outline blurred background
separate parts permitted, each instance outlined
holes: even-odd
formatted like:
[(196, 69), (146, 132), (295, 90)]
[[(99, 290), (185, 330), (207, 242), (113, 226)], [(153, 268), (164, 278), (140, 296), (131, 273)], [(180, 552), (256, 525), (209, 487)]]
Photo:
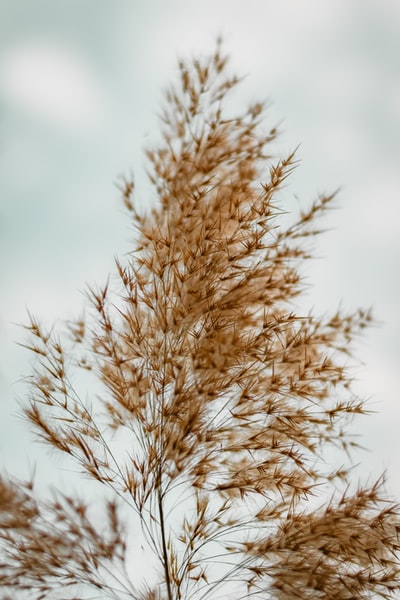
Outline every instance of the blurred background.
[(21, 477), (28, 477), (35, 466), (44, 481), (50, 472), (53, 480), (64, 477), (57, 458), (43, 450), (18, 415), (18, 401), (27, 391), (22, 379), (31, 373), (32, 361), (28, 352), (15, 343), (24, 341), (24, 333), (15, 323), (27, 322), (27, 308), (46, 324), (80, 315), (84, 300), (82, 292), (87, 284), (103, 283), (113, 266), (114, 256), (129, 251), (131, 235), (116, 185), (119, 176), (134, 173), (137, 186), (136, 197), (143, 207), (154, 201), (146, 181), (143, 148), (157, 138), (157, 111), (163, 89), (175, 75), (177, 58), (213, 51), (216, 37), (222, 34), (234, 71), (247, 76), (234, 97), (240, 111), (250, 101), (267, 99), (271, 104), (266, 127), (279, 123), (283, 133), (279, 146), (283, 153), (301, 144), (297, 155), (301, 162), (285, 190), (289, 210), (305, 207), (321, 192), (330, 192), (342, 185), (337, 210), (331, 212), (323, 224), (330, 230), (316, 241), (315, 254), (318, 259), (308, 264), (307, 274), (309, 286), (304, 302), (317, 313), (371, 306), (380, 325), (369, 330), (357, 345), (359, 389), (378, 413), (357, 422), (356, 431), (369, 452), (357, 453), (360, 477), (366, 479), (388, 469), (388, 491), (400, 499), (400, 474), (398, 470), (400, 407), (398, 394), (400, 321), (400, 3), (396, 0), (202, 0), (194, 3), (183, 0), (0, 0), (0, 468)]

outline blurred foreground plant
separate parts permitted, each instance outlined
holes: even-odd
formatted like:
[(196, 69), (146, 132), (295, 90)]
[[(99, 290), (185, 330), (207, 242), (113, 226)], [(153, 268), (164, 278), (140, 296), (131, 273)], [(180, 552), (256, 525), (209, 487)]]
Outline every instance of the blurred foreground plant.
[[(47, 332), (33, 316), (29, 324), (30, 348), (39, 358), (31, 380), (31, 396), (23, 411), (43, 443), (71, 456), (86, 474), (108, 488), (113, 498), (105, 500), (105, 520), (88, 516), (89, 506), (80, 499), (56, 493), (52, 501), (37, 498), (32, 485), (3, 477), (0, 481), (0, 584), (10, 593), (27, 594), (29, 598), (131, 598), (139, 600), (188, 600), (256, 598), (348, 600), (392, 597), (399, 589), (399, 510), (383, 497), (381, 482), (356, 489), (347, 488), (348, 471), (343, 467), (332, 472), (323, 456), (330, 445), (348, 452), (354, 444), (346, 429), (352, 415), (365, 413), (364, 403), (352, 393), (348, 360), (352, 338), (371, 321), (369, 313), (337, 314), (324, 319), (294, 311), (294, 299), (302, 290), (298, 267), (308, 256), (308, 238), (317, 234), (315, 219), (329, 207), (333, 196), (323, 196), (289, 225), (283, 225), (276, 195), (295, 166), (294, 153), (274, 163), (267, 151), (277, 132), (262, 133), (263, 104), (254, 104), (243, 115), (227, 118), (223, 101), (239, 80), (226, 74), (226, 61), (218, 44), (213, 57), (179, 64), (179, 84), (167, 91), (160, 147), (147, 152), (151, 167), (149, 175), (160, 201), (148, 216), (139, 214), (132, 203), (133, 181), (124, 181), (123, 198), (137, 232), (135, 246), (124, 264), (116, 260), (115, 289), (89, 290), (92, 311), (87, 320), (69, 324), (69, 337)], [(128, 558), (131, 545), (145, 544), (153, 552), (159, 567), (154, 581), (136, 584), (138, 567)], [(97, 382), (87, 402), (75, 388), (72, 374), (81, 369)], [(141, 525), (142, 540), (129, 539), (132, 526), (118, 511), (124, 503)]]

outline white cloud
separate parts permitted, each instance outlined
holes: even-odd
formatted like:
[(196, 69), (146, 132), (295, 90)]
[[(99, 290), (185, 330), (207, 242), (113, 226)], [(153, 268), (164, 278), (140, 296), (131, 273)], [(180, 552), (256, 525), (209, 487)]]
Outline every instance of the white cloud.
[(79, 57), (68, 49), (59, 45), (42, 41), (36, 41), (12, 47), (5, 52), (0, 63), (0, 94), (10, 102), (28, 111), (35, 116), (54, 124), (81, 130), (90, 129), (98, 123), (105, 107), (104, 96), (95, 76)]

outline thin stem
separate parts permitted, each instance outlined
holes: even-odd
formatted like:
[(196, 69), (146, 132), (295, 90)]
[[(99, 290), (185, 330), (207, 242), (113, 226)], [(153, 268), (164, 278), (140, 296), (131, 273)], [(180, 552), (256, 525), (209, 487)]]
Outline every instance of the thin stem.
[[(161, 410), (159, 415), (160, 447), (159, 449), (160, 453), (158, 469), (157, 494), (158, 504), (158, 509), (160, 522), (162, 549), (162, 559), (166, 583), (168, 600), (173, 600), (168, 556), (166, 539), (165, 524), (165, 518), (163, 504), (162, 475), (163, 457), (164, 422), (165, 392), (165, 369), (167, 362), (167, 337), (164, 331), (163, 358), (163, 378), (161, 396)], [(166, 305), (168, 294), (165, 285), (165, 280), (162, 276), (160, 280), (165, 300), (162, 305), (164, 312), (164, 319), (167, 323), (167, 312)], [(154, 284), (156, 288), (156, 282)]]
[(171, 583), (169, 569), (169, 565), (166, 540), (165, 529), (165, 525), (163, 505), (162, 497), (161, 480), (161, 470), (159, 473), (159, 479), (157, 487), (158, 503), (158, 507), (160, 522), (162, 545), (163, 566), (164, 570), (167, 589), (168, 600), (173, 600), (172, 596)]

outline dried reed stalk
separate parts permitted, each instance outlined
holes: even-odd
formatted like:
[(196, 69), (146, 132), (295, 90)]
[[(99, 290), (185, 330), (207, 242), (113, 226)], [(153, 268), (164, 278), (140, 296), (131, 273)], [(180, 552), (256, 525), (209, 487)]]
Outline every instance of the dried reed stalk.
[[(162, 116), (162, 142), (147, 154), (151, 166), (149, 176), (160, 201), (149, 215), (139, 214), (132, 201), (133, 181), (123, 181), (123, 199), (137, 233), (134, 248), (124, 264), (116, 260), (115, 286), (89, 290), (91, 312), (85, 319), (69, 325), (69, 336), (47, 332), (33, 316), (29, 322), (30, 348), (39, 358), (31, 380), (31, 396), (23, 411), (42, 442), (78, 461), (83, 471), (111, 491), (115, 499), (105, 502), (106, 517), (100, 528), (83, 501), (58, 493), (51, 501), (37, 498), (31, 483), (0, 479), (0, 583), (11, 597), (48, 598), (132, 598), (136, 600), (200, 600), (222, 598), (248, 598), (349, 600), (394, 597), (399, 591), (399, 510), (384, 498), (382, 482), (351, 490), (346, 467), (332, 471), (324, 461), (324, 450), (331, 445), (348, 451), (354, 443), (346, 428), (352, 417), (366, 412), (364, 402), (354, 395), (348, 361), (352, 340), (372, 319), (366, 310), (323, 318), (295, 312), (294, 298), (303, 291), (298, 268), (308, 256), (308, 239), (318, 233), (315, 220), (330, 207), (334, 195), (322, 196), (287, 227), (282, 224), (276, 197), (296, 164), (294, 153), (274, 163), (268, 151), (278, 131), (262, 132), (263, 104), (255, 104), (238, 116), (228, 118), (223, 102), (239, 81), (227, 74), (227, 61), (218, 44), (212, 57), (179, 63), (179, 83), (167, 91)], [(117, 510), (123, 502), (141, 523), (143, 539), (158, 560), (160, 580), (134, 585), (131, 578), (137, 566), (127, 560), (128, 525)], [(85, 402), (72, 381), (77, 372), (88, 372), (100, 394)]]

